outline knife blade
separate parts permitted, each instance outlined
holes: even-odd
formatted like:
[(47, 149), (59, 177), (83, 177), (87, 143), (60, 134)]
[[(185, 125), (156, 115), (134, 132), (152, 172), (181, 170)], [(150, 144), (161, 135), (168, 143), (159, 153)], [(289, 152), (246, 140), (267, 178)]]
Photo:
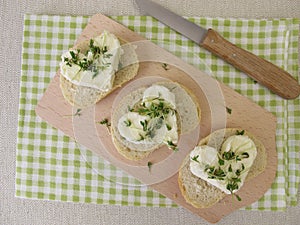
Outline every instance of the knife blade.
[(135, 0), (140, 9), (141, 9), (166, 25), (190, 39), (202, 47), (221, 58), (236, 68), (245, 73), (250, 77), (276, 94), (286, 99), (294, 99), (298, 97), (300, 93), (300, 86), (295, 78), (283, 69), (260, 57), (250, 52), (235, 45), (224, 38), (216, 31), (212, 29), (205, 29), (191, 22), (167, 9), (156, 3), (149, 0)]

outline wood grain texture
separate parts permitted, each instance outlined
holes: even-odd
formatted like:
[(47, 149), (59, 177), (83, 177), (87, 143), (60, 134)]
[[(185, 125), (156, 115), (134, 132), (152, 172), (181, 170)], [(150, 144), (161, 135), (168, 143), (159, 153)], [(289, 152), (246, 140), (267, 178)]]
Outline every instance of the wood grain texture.
[(214, 54), (223, 59), (227, 62), (231, 64), (238, 69), (244, 72), (256, 81), (261, 84), (268, 88), (276, 94), (286, 99), (293, 99), (299, 96), (300, 92), (300, 86), (295, 78), (291, 76), (288, 72), (266, 60), (255, 55), (250, 52), (240, 48), (225, 39), (215, 31), (213, 29), (209, 29), (205, 38), (200, 45)]
[[(61, 130), (68, 136), (74, 139), (101, 157), (109, 161), (116, 166), (134, 176), (150, 187), (213, 224), (233, 211), (257, 201), (270, 187), (275, 177), (277, 168), (277, 155), (275, 142), (276, 128), (276, 120), (275, 116), (248, 99), (173, 55), (149, 41), (143, 42), (144, 38), (101, 14), (93, 16), (77, 41), (86, 40), (100, 33), (105, 29), (116, 34), (123, 39), (136, 45), (140, 63), (140, 67), (136, 78), (123, 87), (113, 92), (94, 106), (82, 110), (80, 117), (65, 116), (74, 114), (77, 109), (72, 107), (64, 98), (59, 86), (59, 70), (36, 107), (36, 114), (54, 127)], [(247, 130), (255, 135), (264, 145), (267, 151), (267, 163), (266, 170), (250, 182), (246, 182), (238, 193), (243, 200), (241, 202), (233, 201), (231, 196), (226, 197), (211, 208), (203, 209), (197, 209), (185, 202), (180, 192), (177, 181), (179, 168), (182, 161), (192, 148), (183, 148), (175, 154), (171, 151), (160, 149), (143, 161), (139, 162), (133, 162), (122, 157), (117, 151), (112, 143), (110, 134), (105, 127), (96, 123), (105, 118), (110, 118), (115, 102), (126, 88), (136, 85), (144, 85), (143, 81), (155, 81), (161, 79), (165, 79), (177, 82), (189, 89), (196, 97), (201, 109), (201, 119), (199, 127), (193, 134), (198, 136), (194, 140), (188, 135), (179, 139), (185, 139), (189, 142), (195, 141), (195, 143), (215, 130), (227, 127), (233, 127)], [(153, 162), (150, 174), (147, 165), (148, 161)], [(162, 67), (162, 63), (168, 63), (168, 71)], [(232, 109), (231, 114), (226, 113), (226, 107)]]

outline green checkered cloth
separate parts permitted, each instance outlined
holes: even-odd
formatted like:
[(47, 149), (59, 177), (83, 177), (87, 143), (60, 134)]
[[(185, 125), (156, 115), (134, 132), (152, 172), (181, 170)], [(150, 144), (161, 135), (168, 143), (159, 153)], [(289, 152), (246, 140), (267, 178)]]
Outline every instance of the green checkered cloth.
[[(60, 131), (43, 122), (35, 113), (35, 107), (58, 69), (61, 54), (71, 47), (88, 22), (90, 17), (80, 16), (75, 17), (67, 16), (25, 15), (24, 20), (24, 29), (18, 125), (18, 132), (16, 162), (16, 196), (24, 198), (92, 203), (143, 206), (176, 207), (174, 202), (140, 183), (136, 179), (97, 156), (87, 149), (71, 140)], [(213, 55), (151, 17), (143, 16), (118, 16), (110, 18), (115, 20), (172, 52), (189, 63), (205, 71), (209, 74), (276, 115), (278, 120), (277, 127), (276, 140), (278, 155), (278, 163), (277, 176), (272, 186), (260, 200), (245, 208), (249, 210), (285, 210), (287, 205), (297, 205), (297, 191), (299, 182), (300, 122), (300, 105), (299, 98), (295, 100), (285, 100), (273, 94), (247, 76)], [(233, 43), (258, 55), (285, 69), (298, 79), (298, 43), (299, 21), (295, 19), (281, 19), (259, 20), (208, 18), (193, 17), (188, 19), (207, 28), (212, 27)]]

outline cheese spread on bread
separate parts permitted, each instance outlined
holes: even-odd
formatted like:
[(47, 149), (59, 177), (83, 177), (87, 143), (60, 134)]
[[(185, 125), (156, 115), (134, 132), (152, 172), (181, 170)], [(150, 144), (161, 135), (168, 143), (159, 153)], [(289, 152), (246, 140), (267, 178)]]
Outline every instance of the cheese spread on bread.
[[(160, 85), (154, 85), (144, 90), (142, 101), (135, 107), (121, 117), (118, 122), (118, 129), (122, 137), (128, 141), (137, 144), (158, 144), (163, 143), (173, 150), (177, 150), (178, 135), (177, 126), (177, 120), (175, 110), (176, 110), (175, 97), (173, 93), (169, 91), (169, 89)], [(139, 151), (147, 151), (144, 148)]]
[(169, 104), (169, 106), (173, 109), (177, 108), (176, 107), (175, 99), (175, 95), (171, 92), (166, 87), (159, 85), (152, 85), (151, 87), (147, 88), (144, 92), (142, 101), (148, 106), (150, 105), (152, 101), (155, 101), (158, 97), (164, 99), (165, 103)]
[(89, 49), (85, 52), (78, 50), (71, 50), (64, 53), (61, 57), (60, 70), (62, 75), (68, 80), (73, 83), (77, 85), (95, 88), (102, 91), (107, 91), (112, 88), (116, 71), (118, 70), (120, 58), (123, 52), (119, 41), (117, 37), (113, 34), (108, 32), (109, 31), (105, 31), (98, 36), (91, 39), (89, 45)]
[(227, 138), (223, 143), (219, 151), (213, 147), (206, 145), (200, 146), (196, 146), (190, 154), (190, 170), (193, 174), (220, 189), (226, 194), (230, 194), (234, 193), (240, 189), (244, 182), (257, 154), (257, 149), (252, 139), (245, 135), (234, 135)]

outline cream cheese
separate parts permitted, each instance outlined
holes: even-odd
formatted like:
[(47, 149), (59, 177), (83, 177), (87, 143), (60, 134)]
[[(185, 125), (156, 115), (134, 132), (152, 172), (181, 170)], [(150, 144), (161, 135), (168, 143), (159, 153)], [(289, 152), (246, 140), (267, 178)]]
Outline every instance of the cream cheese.
[(136, 112), (128, 112), (121, 117), (118, 123), (118, 128), (121, 136), (122, 136), (127, 140), (133, 143), (138, 144), (142, 144), (140, 143), (146, 144), (161, 143), (166, 132), (166, 127), (162, 126), (158, 129), (156, 129), (154, 134), (151, 138), (148, 134), (148, 129), (144, 129), (145, 124), (144, 126), (143, 124), (147, 123), (147, 127), (152, 127), (153, 125), (154, 120), (153, 119), (151, 120), (149, 116), (145, 116), (141, 115)]
[(62, 75), (68, 80), (74, 84), (98, 89), (102, 91), (107, 91), (111, 89), (114, 81), (115, 74), (118, 69), (120, 58), (123, 52), (119, 41), (117, 37), (105, 30), (102, 34), (92, 39), (90, 43), (89, 50), (85, 53), (83, 53), (78, 50), (71, 50), (64, 53), (61, 57), (60, 70)]
[[(167, 89), (166, 87), (158, 85), (153, 85), (145, 90), (143, 94), (142, 102), (136, 109), (125, 114), (118, 120), (118, 128), (120, 135), (128, 141), (137, 144), (147, 144), (151, 145), (164, 143), (174, 150), (178, 141), (177, 120), (175, 111), (176, 107), (174, 94)], [(148, 149), (141, 149), (138, 151), (145, 151)]]
[[(253, 141), (247, 136), (243, 135), (234, 135), (226, 139), (222, 145), (220, 153), (214, 148), (206, 145), (202, 146), (197, 146), (190, 154), (190, 170), (195, 176), (199, 177), (204, 180), (220, 189), (227, 194), (231, 194), (239, 190), (244, 183), (247, 176), (248, 172), (252, 165), (255, 159), (257, 154), (257, 150), (255, 145)], [(237, 185), (233, 189), (233, 181)]]
[(175, 109), (176, 107), (175, 99), (175, 95), (171, 92), (166, 87), (158, 85), (153, 85), (145, 90), (142, 101), (148, 103), (152, 101), (158, 101), (157, 97), (158, 98), (164, 99), (164, 101), (168, 103), (171, 107), (171, 108)]

